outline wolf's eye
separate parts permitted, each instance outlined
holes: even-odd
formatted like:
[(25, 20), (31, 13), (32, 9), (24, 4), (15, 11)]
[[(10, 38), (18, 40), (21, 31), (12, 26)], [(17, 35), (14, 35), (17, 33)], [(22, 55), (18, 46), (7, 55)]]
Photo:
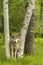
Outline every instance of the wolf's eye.
[(13, 42), (16, 43), (16, 41)]

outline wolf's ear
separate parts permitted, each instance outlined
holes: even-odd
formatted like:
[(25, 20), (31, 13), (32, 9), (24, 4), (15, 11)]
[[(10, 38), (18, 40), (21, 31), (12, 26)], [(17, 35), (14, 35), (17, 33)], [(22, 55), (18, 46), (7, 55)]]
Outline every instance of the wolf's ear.
[(20, 32), (18, 35), (20, 36)]
[(14, 38), (14, 34), (12, 34), (12, 38)]

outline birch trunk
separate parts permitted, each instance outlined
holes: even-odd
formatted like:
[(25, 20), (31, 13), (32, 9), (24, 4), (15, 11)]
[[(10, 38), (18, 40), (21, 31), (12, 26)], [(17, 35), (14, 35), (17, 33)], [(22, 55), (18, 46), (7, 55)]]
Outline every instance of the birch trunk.
[(6, 52), (6, 57), (9, 58), (10, 58), (10, 54), (9, 43), (10, 38), (9, 35), (9, 21), (8, 8), (8, 0), (3, 0), (3, 7), (4, 15), (3, 13), (4, 17), (4, 30), (5, 40)]
[(25, 48), (25, 53), (30, 55), (33, 54), (34, 50), (34, 17), (35, 19), (34, 14), (33, 12), (30, 22), (30, 23), (28, 27), (28, 29), (26, 37)]
[(18, 52), (18, 57), (23, 57), (24, 51), (25, 40), (28, 28), (32, 14), (33, 11), (35, 7), (35, 0), (32, 0), (32, 4), (29, 4), (29, 7), (27, 7), (27, 11), (23, 22), (23, 26), (20, 33), (20, 46)]

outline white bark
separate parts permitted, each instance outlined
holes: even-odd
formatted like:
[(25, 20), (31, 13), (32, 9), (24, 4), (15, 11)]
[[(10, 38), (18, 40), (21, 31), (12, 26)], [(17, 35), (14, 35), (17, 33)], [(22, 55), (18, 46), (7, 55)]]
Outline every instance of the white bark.
[(9, 58), (10, 58), (10, 54), (9, 43), (10, 38), (9, 35), (9, 21), (8, 8), (8, 0), (3, 0), (3, 11), (4, 15), (3, 13), (4, 17), (4, 30), (5, 40), (6, 52), (6, 57)]
[(18, 57), (23, 57), (24, 50), (25, 40), (28, 28), (32, 14), (33, 9), (34, 11), (35, 5), (35, 0), (32, 0), (32, 4), (29, 4), (29, 7), (27, 7), (27, 11), (25, 16), (23, 24), (24, 24), (21, 30), (20, 35), (21, 33), (20, 38), (20, 46), (18, 52)]

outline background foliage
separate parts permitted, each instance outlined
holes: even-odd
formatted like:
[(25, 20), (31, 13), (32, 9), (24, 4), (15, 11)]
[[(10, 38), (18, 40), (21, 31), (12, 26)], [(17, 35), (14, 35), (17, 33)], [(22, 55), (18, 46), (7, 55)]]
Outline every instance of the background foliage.
[[(9, 0), (9, 19), (10, 23), (9, 21), (10, 25), (10, 33), (15, 32), (19, 32), (22, 26), (22, 23), (24, 19), (25, 11), (25, 7), (26, 1), (22, 0), (17, 1), (19, 0)], [(3, 32), (3, 11), (2, 0), (0, 2), (0, 32)]]
[[(25, 6), (27, 1), (30, 2), (32, 1), (30, 0), (9, 0), (9, 19), (10, 29), (10, 33), (11, 35), (13, 31), (13, 33), (16, 32), (20, 32), (20, 30), (22, 26), (23, 21), (25, 16), (26, 10)], [(0, 32), (3, 32), (3, 24), (4, 26), (3, 19), (3, 0), (1, 0), (0, 3)]]
[[(40, 33), (43, 35), (43, 12), (42, 12), (42, 20), (40, 22), (41, 0), (38, 0), (36, 1), (36, 8), (35, 8), (35, 36), (39, 36)], [(39, 31), (39, 24), (40, 24), (40, 31)], [(42, 8), (43, 9), (43, 7)], [(41, 24), (40, 23), (41, 23)]]

